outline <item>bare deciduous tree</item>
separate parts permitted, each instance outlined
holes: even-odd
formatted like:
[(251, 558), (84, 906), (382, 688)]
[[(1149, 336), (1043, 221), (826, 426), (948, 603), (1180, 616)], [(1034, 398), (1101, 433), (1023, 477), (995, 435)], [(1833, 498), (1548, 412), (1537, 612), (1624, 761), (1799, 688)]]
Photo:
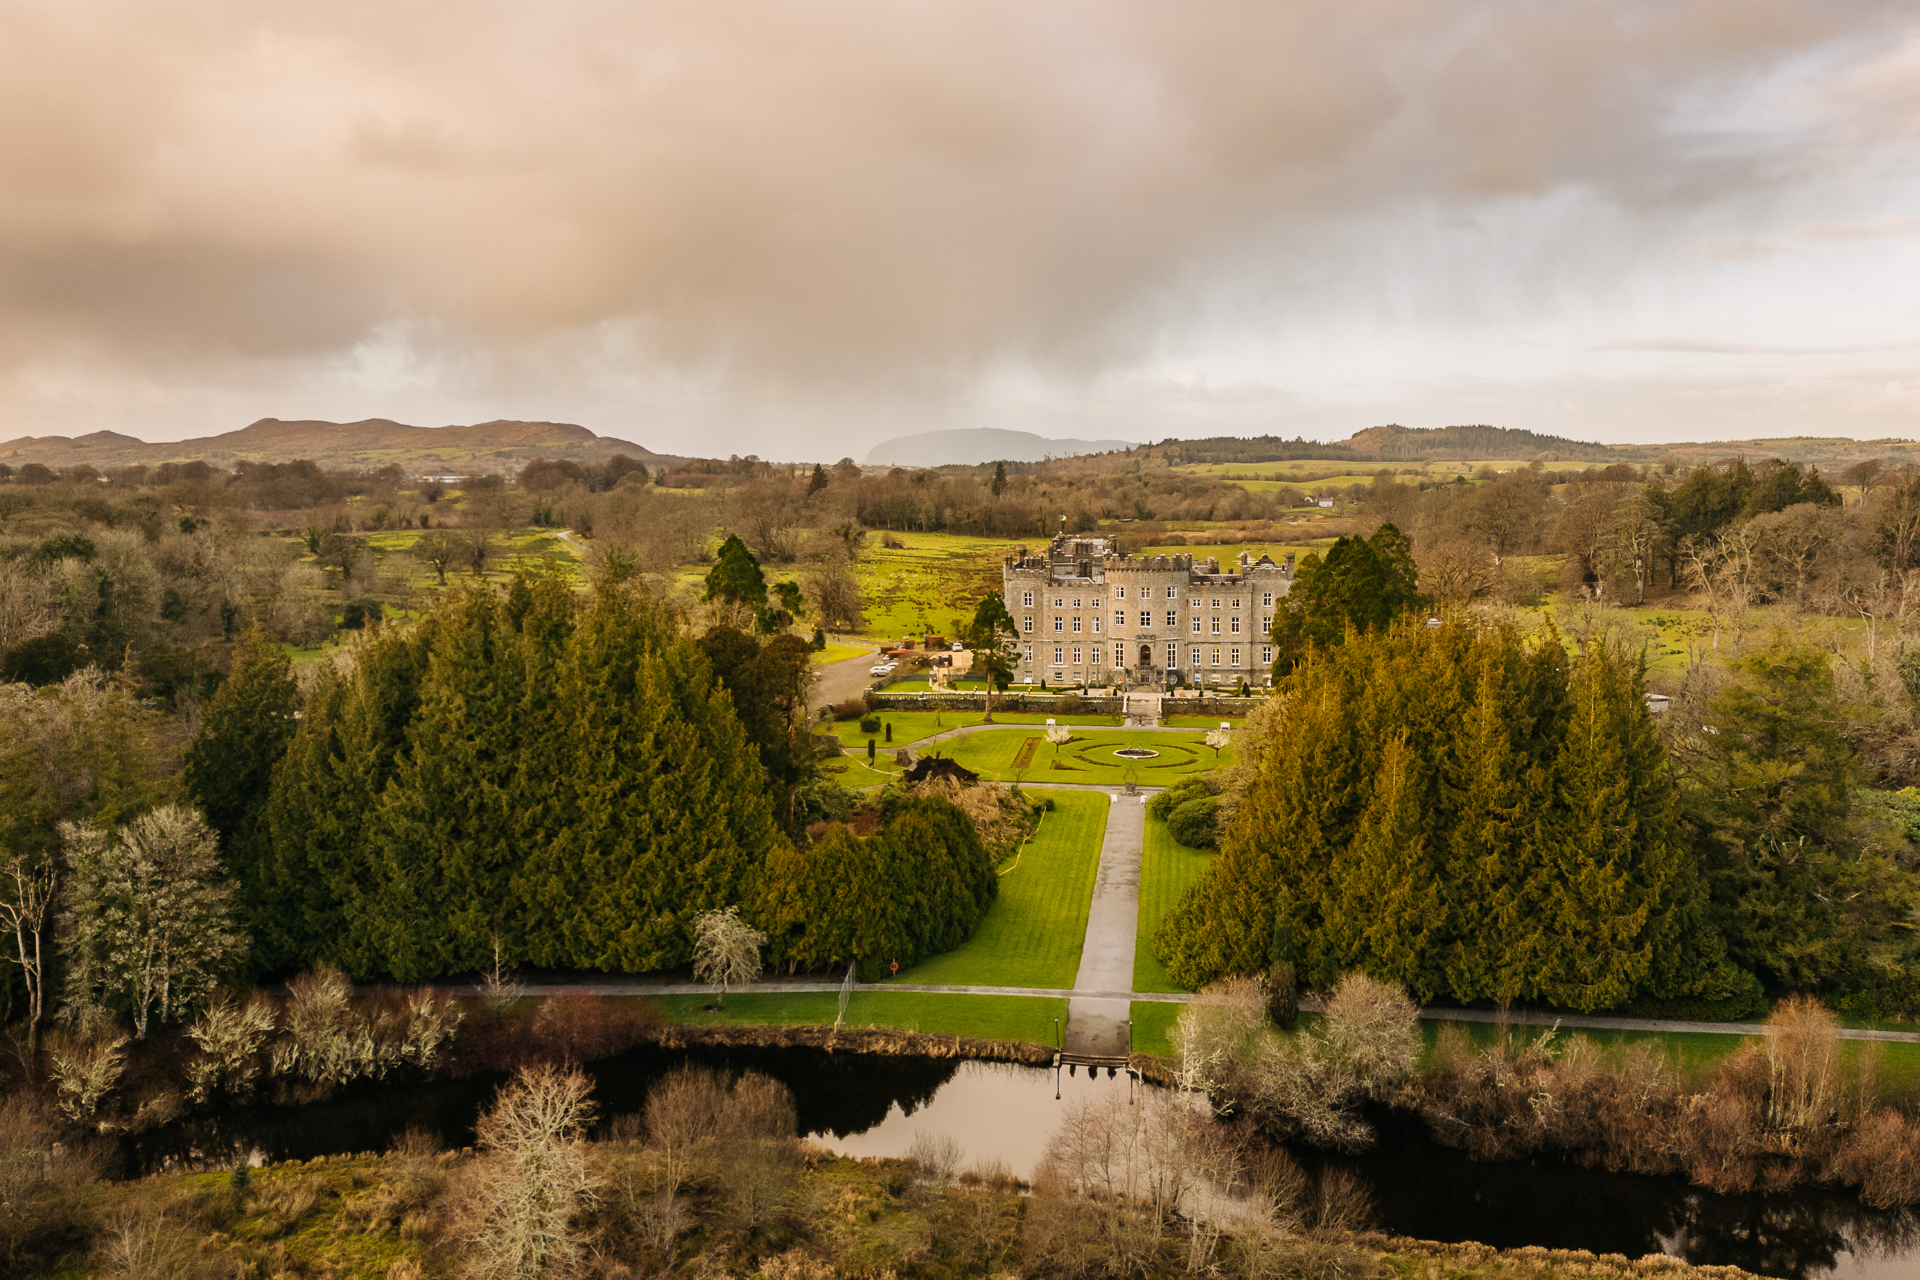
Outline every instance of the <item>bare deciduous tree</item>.
[(5, 897), (0, 899), (0, 922), (14, 934), (14, 954), (8, 958), (21, 967), (28, 998), (28, 1053), (37, 1051), (38, 1033), (44, 1014), (45, 955), (43, 949), (44, 935), (57, 883), (57, 864), (51, 856), (34, 857), (21, 852), (10, 858), (4, 872), (8, 884)]
[(516, 971), (505, 964), (502, 943), (496, 933), (491, 940), (493, 961), (491, 967), (481, 973), (481, 981), (474, 986), (489, 1013), (497, 1015), (505, 1011), (525, 995), (526, 984)]
[(421, 535), (413, 545), (412, 554), (435, 570), (440, 587), (447, 585), (447, 570), (462, 558), (461, 539), (449, 531), (431, 531)]
[(578, 1071), (541, 1067), (520, 1069), (476, 1125), (477, 1144), (487, 1155), (478, 1170), (473, 1220), (465, 1233), (469, 1248), (468, 1274), (493, 1280), (537, 1276), (570, 1270), (580, 1256), (581, 1242), (574, 1218), (593, 1200), (599, 1184), (586, 1162), (584, 1135), (595, 1114), (587, 1078)]
[(804, 582), (806, 594), (812, 601), (824, 626), (829, 630), (843, 633), (859, 630), (866, 602), (858, 582), (843, 564), (832, 564), (808, 574)]
[(737, 906), (703, 913), (694, 920), (694, 978), (715, 988), (718, 1003), (722, 1005), (728, 988), (750, 985), (762, 972), (761, 951), (767, 936), (740, 919)]

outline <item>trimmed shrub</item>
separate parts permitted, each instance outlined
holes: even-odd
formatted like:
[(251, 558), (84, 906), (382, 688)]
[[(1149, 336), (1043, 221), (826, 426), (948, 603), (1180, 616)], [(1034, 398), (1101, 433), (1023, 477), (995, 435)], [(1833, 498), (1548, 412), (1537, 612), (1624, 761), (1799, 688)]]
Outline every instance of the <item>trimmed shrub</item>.
[(1194, 799), (1211, 796), (1210, 788), (1201, 777), (1189, 777), (1156, 794), (1148, 804), (1147, 809), (1150, 816), (1164, 820), (1181, 804)]
[(1179, 843), (1191, 848), (1211, 848), (1216, 842), (1216, 815), (1219, 801), (1210, 795), (1188, 800), (1175, 807), (1167, 816), (1169, 834)]
[(881, 731), (882, 723), (877, 716), (869, 714), (862, 717), (859, 723), (859, 730), (865, 734), (876, 734)]
[(834, 718), (838, 721), (852, 720), (866, 715), (868, 710), (867, 702), (862, 698), (850, 698), (834, 704), (832, 710)]

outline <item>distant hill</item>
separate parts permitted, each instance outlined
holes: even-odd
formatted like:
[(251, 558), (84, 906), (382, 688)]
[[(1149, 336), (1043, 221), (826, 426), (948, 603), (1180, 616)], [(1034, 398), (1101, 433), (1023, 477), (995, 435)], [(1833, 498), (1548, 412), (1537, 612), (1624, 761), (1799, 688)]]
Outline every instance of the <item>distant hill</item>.
[(1355, 456), (1382, 460), (1421, 459), (1470, 460), (1527, 460), (1544, 455), (1556, 461), (1621, 462), (1623, 451), (1598, 443), (1577, 441), (1527, 430), (1479, 425), (1458, 425), (1427, 429), (1409, 428), (1391, 424), (1364, 429), (1341, 444)]
[(199, 459), (226, 467), (238, 461), (283, 462), (299, 458), (338, 468), (376, 468), (393, 462), (413, 472), (437, 470), (507, 472), (536, 457), (597, 462), (621, 453), (652, 464), (677, 461), (628, 441), (600, 436), (576, 424), (499, 420), (467, 426), (418, 427), (378, 418), (349, 423), (314, 420), (286, 421), (267, 417), (237, 431), (176, 442), (149, 443), (117, 432), (103, 431), (77, 437), (47, 436), (0, 441), (0, 461), (16, 466), (32, 461), (56, 468), (86, 463), (98, 468)]
[(1051, 439), (1020, 431), (981, 428), (941, 430), (886, 441), (872, 448), (863, 462), (868, 466), (935, 467), (953, 465), (978, 465), (997, 461), (1038, 462), (1050, 457), (1063, 457), (1123, 450), (1137, 446), (1130, 441), (1108, 440)]

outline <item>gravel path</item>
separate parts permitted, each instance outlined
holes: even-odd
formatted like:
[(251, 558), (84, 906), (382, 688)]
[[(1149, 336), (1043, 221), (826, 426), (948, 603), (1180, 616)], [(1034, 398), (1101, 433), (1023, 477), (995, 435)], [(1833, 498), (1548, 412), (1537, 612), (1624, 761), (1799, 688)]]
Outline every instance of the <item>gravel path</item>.
[(1081, 964), (1070, 1001), (1065, 1045), (1069, 1052), (1093, 1055), (1124, 1055), (1130, 1051), (1128, 1025), (1133, 978), (1146, 797), (1110, 789), (1110, 806), (1093, 897), (1090, 907)]

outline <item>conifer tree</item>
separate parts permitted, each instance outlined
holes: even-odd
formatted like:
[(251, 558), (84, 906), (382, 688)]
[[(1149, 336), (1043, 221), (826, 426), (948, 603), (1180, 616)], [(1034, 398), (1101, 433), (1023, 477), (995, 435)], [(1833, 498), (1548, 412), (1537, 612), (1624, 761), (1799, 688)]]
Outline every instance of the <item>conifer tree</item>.
[(768, 599), (766, 582), (759, 564), (738, 536), (729, 534), (719, 550), (714, 567), (706, 575), (704, 601), (722, 599), (751, 607), (758, 615), (766, 610)]
[(1196, 987), (1224, 972), (1254, 973), (1285, 962), (1310, 986), (1325, 986), (1351, 967), (1461, 999), (1542, 999), (1587, 1010), (1647, 997), (1741, 1003), (1753, 994), (1752, 978), (1732, 965), (1706, 913), (1698, 875), (1685, 850), (1665, 754), (1644, 706), (1640, 671), (1612, 648), (1592, 644), (1570, 665), (1556, 634), (1527, 645), (1511, 628), (1456, 621), (1435, 629), (1405, 618), (1384, 632), (1349, 629), (1341, 647), (1312, 650), (1278, 689), (1279, 711), (1255, 775), (1222, 838), (1221, 854), (1160, 924), (1154, 947), (1177, 981)]
[(1437, 868), (1429, 855), (1419, 765), (1403, 736), (1388, 741), (1370, 802), (1344, 860), (1334, 870), (1332, 911), (1312, 956), (1315, 971), (1342, 972), (1357, 970), (1401, 984), (1419, 1000), (1428, 999), (1440, 986), (1447, 928)]
[(276, 956), (285, 949), (286, 936), (282, 927), (282, 888), (271, 873), (271, 837), (265, 818), (272, 774), (295, 730), (298, 696), (288, 657), (264, 631), (255, 626), (244, 635), (235, 650), (232, 670), (206, 706), (195, 739), (186, 753), (184, 775), (187, 791), (221, 842), (226, 866), (239, 885), (244, 922), (262, 948), (262, 956)]
[(643, 598), (618, 589), (601, 591), (582, 620), (558, 677), (564, 741), (563, 822), (530, 853), (516, 881), (524, 902), (544, 920), (540, 932), (528, 934), (527, 955), (537, 961), (640, 971), (680, 964), (691, 956), (691, 925), (696, 915), (751, 900), (758, 866), (780, 840), (758, 760), (726, 693), (693, 643), (668, 631), (656, 608)]
[(387, 972), (405, 982), (480, 967), (490, 955), (490, 940), (519, 915), (510, 896), (512, 872), (522, 856), (518, 770), (525, 756), (555, 750), (556, 743), (529, 741), (522, 731), (526, 668), (524, 648), (499, 599), (481, 585), (459, 589), (441, 609), (417, 712), (408, 728), (406, 748), (385, 790), (371, 837), (374, 889), (363, 924)]
[(372, 933), (377, 903), (372, 831), (380, 799), (396, 767), (418, 704), (436, 619), (432, 614), (406, 632), (381, 627), (357, 645), (349, 672), (323, 673), (310, 694), (300, 726), (274, 774), (268, 810), (274, 857), (273, 881), (284, 891), (281, 949), (264, 959), (267, 969), (282, 969), (324, 959), (364, 978), (384, 974), (384, 950)]

